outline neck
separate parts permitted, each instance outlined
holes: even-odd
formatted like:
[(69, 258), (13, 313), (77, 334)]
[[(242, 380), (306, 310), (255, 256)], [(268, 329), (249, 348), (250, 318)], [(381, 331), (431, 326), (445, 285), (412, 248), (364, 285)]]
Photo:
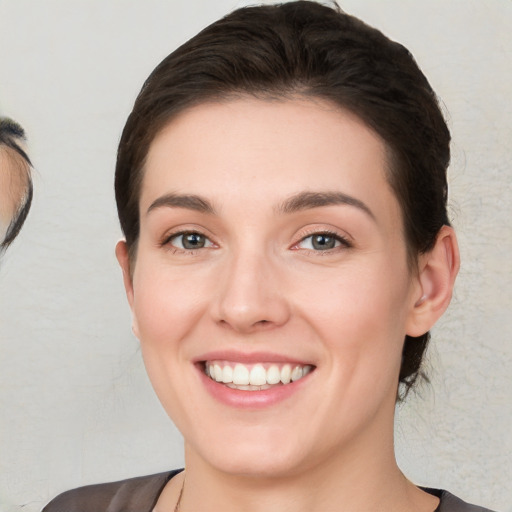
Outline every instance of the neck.
[[(219, 470), (200, 457), (190, 446), (186, 446), (186, 487), (182, 498), (180, 511), (202, 510), (206, 502), (210, 511), (232, 512), (243, 510), (249, 512), (323, 512), (327, 510), (373, 511), (390, 510), (397, 512), (416, 511), (432, 512), (438, 504), (438, 500), (420, 490), (407, 480), (397, 466), (393, 449), (392, 434), (382, 432), (379, 437), (373, 432), (369, 437), (374, 440), (380, 437), (380, 443), (368, 443), (368, 437), (352, 442), (348, 448), (332, 454), (328, 459), (323, 458), (321, 463), (289, 472), (284, 475), (247, 475)], [(177, 488), (171, 499), (177, 500)], [(382, 442), (388, 438), (391, 442)]]
[(201, 489), (200, 492), (184, 493), (181, 509), (184, 512), (191, 510), (200, 510), (203, 503), (209, 503), (208, 510), (232, 512), (243, 510), (249, 512), (323, 512), (327, 510), (352, 510), (376, 511), (380, 510), (409, 511), (415, 508), (398, 506), (397, 502), (408, 502), (409, 484), (394, 464), (390, 472), (389, 465), (385, 474), (370, 466), (367, 471), (360, 466), (357, 471), (349, 471), (332, 463), (298, 473), (292, 476), (267, 478), (226, 474), (211, 469), (201, 473), (192, 471), (186, 475), (187, 490)]
[[(185, 448), (186, 482), (180, 506), (180, 512), (187, 512), (206, 509), (213, 512), (307, 512), (323, 512), (333, 510), (375, 512), (385, 510), (396, 512), (433, 512), (439, 503), (438, 499), (420, 490), (405, 478), (399, 469), (395, 460), (393, 439), (394, 403), (390, 403), (377, 412), (377, 416), (369, 420), (367, 425), (338, 447), (329, 449), (312, 457), (310, 453), (278, 470), (272, 467), (250, 474), (225, 465), (211, 463), (186, 442)], [(173, 510), (178, 498), (183, 479), (183, 475), (172, 479), (162, 495), (155, 510)], [(272, 453), (261, 453), (262, 457), (272, 458)]]

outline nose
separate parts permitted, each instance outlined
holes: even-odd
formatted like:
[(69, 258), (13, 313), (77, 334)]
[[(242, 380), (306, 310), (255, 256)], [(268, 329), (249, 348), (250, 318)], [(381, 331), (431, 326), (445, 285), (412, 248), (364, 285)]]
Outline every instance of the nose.
[(219, 324), (240, 333), (251, 333), (270, 329), (281, 326), (287, 322), (290, 316), (290, 308), (286, 296), (282, 269), (268, 256), (252, 250), (231, 258), (226, 264), (226, 268), (219, 274), (218, 291), (217, 299), (213, 305), (213, 313), (215, 321)]

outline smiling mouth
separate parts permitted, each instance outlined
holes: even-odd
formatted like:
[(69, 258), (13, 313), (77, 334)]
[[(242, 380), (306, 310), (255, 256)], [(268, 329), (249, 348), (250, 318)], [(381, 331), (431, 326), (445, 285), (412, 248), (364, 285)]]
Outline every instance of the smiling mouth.
[(249, 365), (224, 361), (207, 361), (203, 363), (204, 365), (204, 372), (209, 378), (218, 383), (223, 384), (233, 389), (248, 391), (256, 391), (269, 389), (274, 387), (287, 385), (301, 379), (313, 371), (315, 367), (311, 365), (290, 364), (286, 363), (281, 364), (271, 363), (258, 363)]

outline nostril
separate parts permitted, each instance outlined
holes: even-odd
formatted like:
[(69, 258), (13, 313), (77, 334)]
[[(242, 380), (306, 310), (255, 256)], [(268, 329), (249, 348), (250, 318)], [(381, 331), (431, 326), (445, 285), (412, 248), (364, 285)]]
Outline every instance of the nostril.
[(259, 320), (261, 321), (256, 321), (253, 325), (253, 327), (258, 328), (265, 328), (273, 324), (273, 322), (269, 320)]

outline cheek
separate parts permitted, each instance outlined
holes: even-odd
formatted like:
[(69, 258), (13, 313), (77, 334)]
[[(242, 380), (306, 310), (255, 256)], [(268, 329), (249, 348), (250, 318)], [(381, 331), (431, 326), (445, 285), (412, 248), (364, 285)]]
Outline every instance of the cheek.
[(181, 374), (183, 361), (186, 357), (186, 344), (182, 342), (199, 321), (204, 312), (204, 300), (207, 295), (204, 280), (193, 279), (188, 271), (172, 272), (164, 265), (154, 261), (138, 259), (133, 281), (134, 291), (133, 314), (136, 328), (146, 369), (155, 392), (169, 414), (173, 413), (179, 400)]
[(406, 271), (400, 266), (393, 267), (392, 262), (383, 262), (378, 265), (360, 265), (356, 268), (346, 268), (325, 277), (304, 284), (297, 296), (301, 297), (301, 307), (303, 314), (321, 335), (333, 359), (333, 363), (341, 366), (343, 372), (356, 372), (360, 368), (367, 372), (370, 364), (377, 373), (395, 372), (400, 362), (402, 346), (405, 335), (408, 287), (409, 281)]
[(329, 377), (325, 387), (328, 394), (334, 398), (334, 403), (326, 404), (330, 409), (324, 413), (333, 418), (334, 430), (332, 435), (336, 436), (336, 429), (341, 423), (346, 431), (357, 431), (387, 404), (394, 404), (405, 331), (404, 310), (405, 278), (401, 284), (394, 280), (383, 279), (381, 272), (367, 270), (357, 273), (349, 273), (343, 279), (331, 283), (330, 294), (310, 293), (308, 301), (310, 305), (308, 312), (309, 323), (314, 324), (316, 333), (323, 341)]
[[(7, 221), (9, 219), (4, 219), (1, 215), (1, 210), (0, 213), (0, 243), (2, 243), (3, 242), (8, 230), (9, 224)], [(1, 200), (0, 203), (1, 205)]]
[(164, 344), (175, 343), (187, 332), (204, 310), (204, 302), (208, 294), (208, 282), (185, 270), (172, 272), (157, 263), (153, 264), (138, 263), (134, 277), (134, 296), (133, 311), (142, 344)]

